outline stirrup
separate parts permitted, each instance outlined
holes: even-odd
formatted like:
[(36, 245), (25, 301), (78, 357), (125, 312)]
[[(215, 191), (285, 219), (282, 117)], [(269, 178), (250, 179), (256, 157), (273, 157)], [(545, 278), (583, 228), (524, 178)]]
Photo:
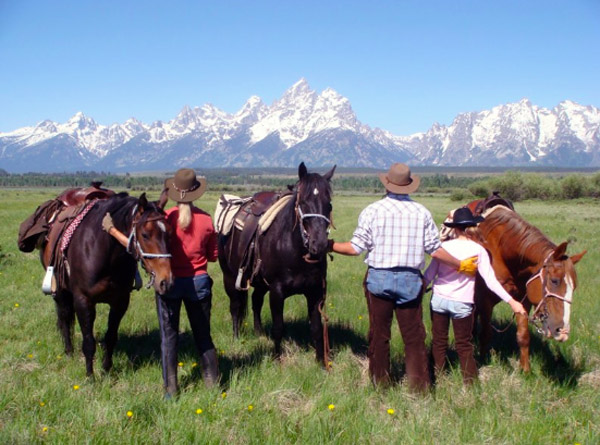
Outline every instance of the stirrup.
[(241, 291), (246, 291), (250, 288), (248, 280), (246, 283), (246, 288), (242, 287), (242, 282), (244, 271), (243, 267), (238, 269), (238, 274), (236, 278), (235, 286), (236, 290)]
[(47, 295), (53, 295), (56, 291), (57, 286), (56, 285), (56, 280), (54, 276), (53, 270), (53, 266), (48, 266), (43, 280), (42, 287), (42, 292)]

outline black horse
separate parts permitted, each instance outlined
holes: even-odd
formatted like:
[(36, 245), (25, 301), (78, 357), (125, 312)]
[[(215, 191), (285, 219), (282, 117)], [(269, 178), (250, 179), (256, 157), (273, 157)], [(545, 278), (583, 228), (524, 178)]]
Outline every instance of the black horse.
[[(262, 333), (261, 310), (266, 292), (270, 291), (269, 299), (273, 324), (271, 335), (274, 341), (276, 356), (280, 357), (283, 332), (283, 317), (284, 299), (292, 295), (302, 293), (307, 298), (308, 314), (312, 339), (318, 361), (324, 359), (323, 328), (319, 308), (325, 296), (326, 285), (328, 234), (332, 209), (330, 181), (334, 173), (335, 166), (325, 174), (309, 173), (302, 162), (299, 167), (299, 181), (291, 188), (292, 196), (275, 217), (268, 229), (263, 233), (258, 233), (254, 242), (251, 283), (253, 287), (252, 300), (255, 332)], [(230, 310), (232, 317), (234, 334), (237, 338), (241, 323), (247, 312), (248, 298), (247, 290), (236, 288), (236, 278), (245, 254), (239, 248), (243, 233), (234, 226), (227, 236), (219, 235), (219, 260), (223, 273), (224, 287), (230, 299)]]
[[(128, 307), (138, 258), (151, 277), (155, 290), (161, 294), (165, 294), (172, 282), (168, 239), (170, 230), (160, 203), (149, 203), (143, 193), (139, 199), (121, 193), (104, 200), (97, 200), (91, 207), (74, 232), (68, 245), (64, 251), (65, 258), (63, 278), (58, 280), (58, 287), (54, 295), (58, 319), (58, 327), (62, 335), (66, 354), (73, 355), (72, 330), (76, 313), (83, 336), (82, 350), (86, 361), (86, 372), (88, 376), (93, 375), (93, 359), (96, 347), (93, 331), (97, 303), (107, 303), (110, 307), (107, 331), (105, 337), (105, 353), (102, 366), (105, 371), (111, 370), (114, 347), (117, 341), (119, 324)], [(116, 228), (130, 237), (127, 249), (102, 229), (102, 220), (107, 211), (111, 214)], [(51, 243), (47, 243), (41, 250), (42, 266), (47, 267), (53, 255)]]

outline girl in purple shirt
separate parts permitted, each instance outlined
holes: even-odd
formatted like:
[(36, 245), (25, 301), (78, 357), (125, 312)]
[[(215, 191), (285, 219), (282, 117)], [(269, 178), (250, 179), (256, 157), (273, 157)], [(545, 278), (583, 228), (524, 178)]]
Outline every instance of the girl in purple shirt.
[[(475, 277), (462, 274), (434, 258), (425, 272), (426, 286), (433, 281), (433, 290), (431, 302), (432, 330), (432, 351), (435, 373), (439, 374), (445, 366), (450, 318), (454, 329), (455, 345), (459, 360), (464, 383), (469, 385), (477, 378), (477, 367), (474, 359), (472, 339), (472, 331), (474, 320), (474, 297)], [(487, 252), (482, 246), (471, 240), (467, 229), (484, 220), (482, 217), (474, 217), (468, 207), (455, 210), (453, 222), (443, 223), (455, 230), (457, 238), (442, 243), (442, 247), (451, 255), (459, 260), (474, 256), (478, 256), (478, 271), (489, 289), (510, 305), (514, 313), (527, 314), (522, 304), (511, 297), (497, 280), (490, 262)]]

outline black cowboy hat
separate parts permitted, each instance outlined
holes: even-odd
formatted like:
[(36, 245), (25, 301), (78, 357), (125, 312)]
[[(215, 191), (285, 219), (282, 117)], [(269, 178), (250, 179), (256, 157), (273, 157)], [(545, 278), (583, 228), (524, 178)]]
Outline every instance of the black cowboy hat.
[(465, 207), (455, 210), (452, 222), (444, 222), (444, 225), (448, 227), (453, 228), (457, 227), (460, 228), (476, 226), (480, 222), (484, 221), (484, 217), (478, 216), (474, 217), (470, 209)]

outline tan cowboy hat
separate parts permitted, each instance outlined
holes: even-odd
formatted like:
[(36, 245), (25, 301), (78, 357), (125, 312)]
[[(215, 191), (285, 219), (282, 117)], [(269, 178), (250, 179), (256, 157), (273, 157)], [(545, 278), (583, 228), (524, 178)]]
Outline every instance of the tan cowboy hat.
[(400, 163), (396, 163), (392, 165), (387, 173), (380, 173), (379, 177), (386, 190), (393, 193), (400, 194), (410, 194), (418, 189), (420, 182), (420, 178), (416, 176), (411, 176), (410, 168), (406, 164)]
[(169, 198), (177, 202), (191, 202), (197, 199), (204, 194), (207, 184), (205, 177), (197, 177), (195, 172), (193, 169), (185, 168), (177, 170), (174, 177), (166, 179), (164, 185), (167, 190), (168, 188), (167, 194)]

